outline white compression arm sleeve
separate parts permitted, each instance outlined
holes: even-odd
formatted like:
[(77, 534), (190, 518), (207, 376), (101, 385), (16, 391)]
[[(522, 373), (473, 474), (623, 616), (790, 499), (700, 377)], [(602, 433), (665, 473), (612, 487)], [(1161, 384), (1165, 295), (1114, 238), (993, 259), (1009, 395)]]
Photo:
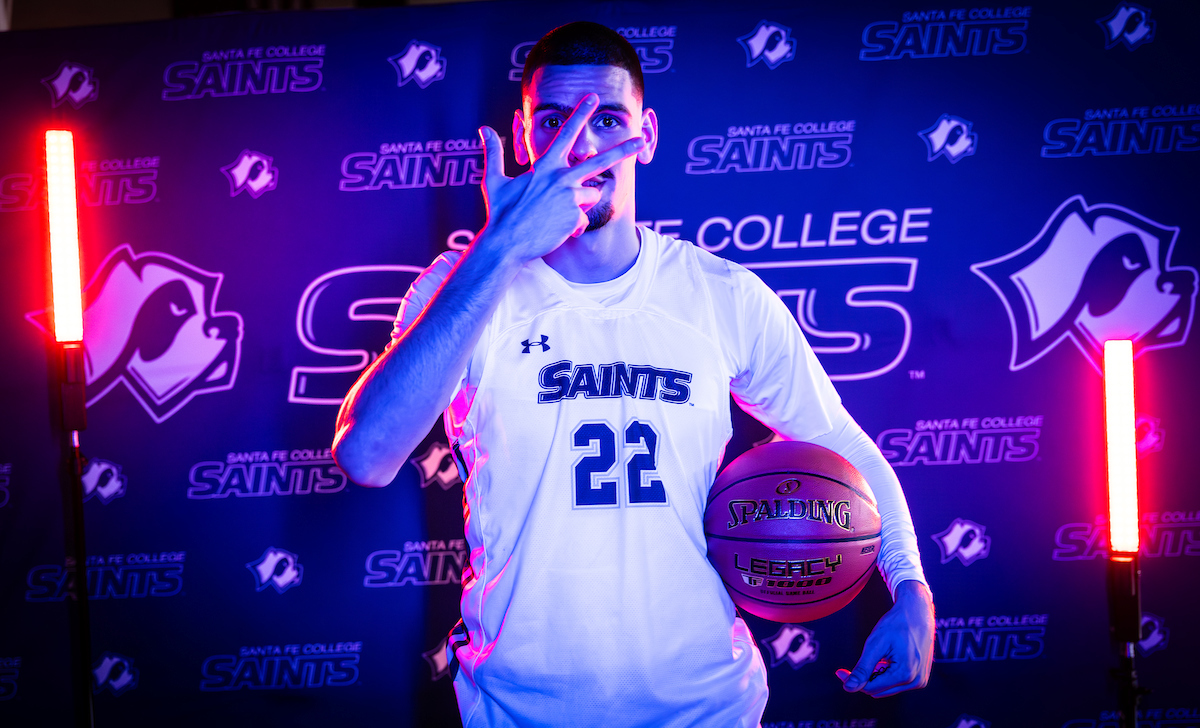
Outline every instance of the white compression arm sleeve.
[(828, 409), (833, 428), (826, 434), (809, 441), (833, 450), (850, 462), (863, 476), (875, 495), (882, 522), (881, 544), (877, 565), (894, 600), (896, 587), (903, 581), (911, 579), (928, 585), (923, 572), (914, 528), (906, 500), (897, 476), (878, 448), (842, 406)]

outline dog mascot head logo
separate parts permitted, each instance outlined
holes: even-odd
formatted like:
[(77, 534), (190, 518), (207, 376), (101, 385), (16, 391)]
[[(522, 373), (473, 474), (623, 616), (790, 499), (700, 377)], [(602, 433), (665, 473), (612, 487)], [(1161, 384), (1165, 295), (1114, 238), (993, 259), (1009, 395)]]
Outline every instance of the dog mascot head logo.
[(1162, 451), (1165, 439), (1165, 432), (1160, 419), (1143, 413), (1135, 413), (1135, 438), (1136, 457), (1140, 458), (1153, 453)]
[(119, 695), (137, 686), (139, 671), (134, 668), (131, 659), (115, 653), (105, 652), (94, 666), (92, 671), (93, 679), (93, 692), (98, 694), (107, 689), (115, 695)]
[(277, 187), (279, 172), (273, 165), (272, 157), (245, 148), (233, 162), (220, 168), (230, 183), (230, 196), (234, 197), (244, 191), (256, 199), (266, 192), (273, 190)]
[(92, 69), (77, 63), (65, 60), (55, 73), (41, 80), (50, 92), (52, 97), (52, 109), (68, 101), (76, 110), (85, 104), (98, 98), (99, 84)]
[(1111, 49), (1121, 42), (1130, 51), (1153, 40), (1156, 26), (1155, 21), (1149, 19), (1150, 10), (1136, 3), (1122, 2), (1108, 16), (1095, 20), (1105, 33), (1106, 49)]
[[(215, 310), (223, 274), (205, 271), (165, 253), (149, 252), (137, 256), (127, 244), (109, 254), (83, 292), (85, 372), (89, 407), (122, 383), (157, 424), (166, 421), (197, 395), (232, 389), (238, 370), (243, 327), (240, 314)], [(45, 331), (50, 331), (48, 311), (28, 313), (26, 319)]]
[(1162, 618), (1149, 612), (1142, 612), (1140, 627), (1141, 638), (1138, 642), (1138, 648), (1143, 656), (1147, 656), (1159, 650), (1166, 648), (1169, 642), (1170, 630), (1166, 627)]
[(978, 717), (966, 714), (962, 714), (949, 728), (989, 728), (990, 722)]
[(941, 563), (945, 564), (957, 557), (966, 567), (978, 559), (986, 558), (990, 551), (990, 538), (985, 535), (985, 526), (966, 519), (956, 518), (947, 529), (932, 536), (941, 551)]
[(448, 490), (455, 485), (462, 483), (461, 475), (452, 450), (445, 442), (434, 440), (422, 455), (411, 458), (409, 462), (416, 467), (421, 478), (421, 487), (425, 488), (434, 483), (438, 484), (444, 490)]
[(84, 494), (83, 501), (87, 501), (95, 497), (99, 499), (102, 504), (106, 504), (115, 498), (123, 496), (126, 491), (127, 479), (121, 472), (121, 466), (111, 462), (97, 458), (88, 458), (81, 477)]
[(759, 640), (771, 657), (771, 668), (786, 661), (793, 669), (797, 669), (804, 665), (817, 659), (819, 651), (819, 643), (815, 638), (814, 632), (800, 625), (792, 624), (783, 624), (773, 636)]
[(262, 591), (271, 585), (278, 593), (282, 593), (302, 582), (303, 566), (299, 564), (297, 555), (289, 551), (269, 546), (258, 560), (245, 564), (254, 575), (256, 582), (256, 591)]
[(797, 44), (790, 35), (791, 31), (789, 27), (763, 20), (749, 33), (736, 39), (746, 51), (748, 68), (761, 61), (770, 69), (774, 70), (783, 63), (794, 59)]
[(387, 58), (398, 73), (397, 86), (402, 87), (410, 81), (414, 81), (422, 89), (445, 77), (447, 64), (446, 59), (442, 57), (440, 47), (413, 39), (402, 52)]
[(942, 155), (953, 164), (961, 159), (974, 154), (977, 147), (977, 135), (971, 131), (972, 123), (959, 117), (944, 113), (932, 126), (918, 133), (928, 148), (928, 161), (932, 162)]
[(1123, 207), (1105, 204), (1090, 206), (1078, 194), (1060, 205), (1036, 237), (1022, 248), (996, 259), (972, 265), (971, 269), (985, 280), (1002, 299), (1012, 326), (1013, 347), (1010, 369), (1014, 372), (1034, 363), (1066, 338), (1074, 343), (1097, 371), (1101, 370), (1103, 342), (1112, 339), (1133, 339), (1135, 356), (1154, 349), (1185, 345), (1192, 322), (1198, 273), (1194, 268), (1170, 265), (1172, 251), (1180, 229), (1162, 225)]

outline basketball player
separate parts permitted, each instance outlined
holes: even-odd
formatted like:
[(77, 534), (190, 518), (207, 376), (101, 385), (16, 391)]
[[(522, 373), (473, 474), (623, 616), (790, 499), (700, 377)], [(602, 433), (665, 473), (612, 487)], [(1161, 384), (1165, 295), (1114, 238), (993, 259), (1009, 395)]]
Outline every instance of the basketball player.
[(634, 223), (634, 170), (653, 158), (658, 140), (656, 113), (643, 106), (642, 72), (634, 49), (614, 31), (593, 23), (574, 23), (549, 32), (529, 54), (522, 81), (522, 105), (513, 118), (514, 155), (531, 169), (514, 178), (505, 176), (501, 138), (484, 126), (486, 225), (464, 253), (444, 253), (414, 282), (400, 309), (393, 342), (351, 389), (339, 414), (335, 444), (336, 460), (355, 482), (370, 486), (388, 485), (441, 411), (458, 462), (469, 475), (464, 487), (469, 566), (465, 567), (461, 617), (448, 646), (464, 726), (757, 726), (767, 700), (766, 671), (756, 644), (707, 558), (701, 517), (731, 430), (728, 396), (785, 438), (820, 443), (842, 454), (862, 472), (877, 496), (884, 526), (879, 566), (896, 602), (873, 631), (855, 669), (837, 671), (846, 689), (881, 697), (926, 684), (931, 662), (933, 618), (908, 509), (893, 471), (849, 415), (783, 302), (750, 271)]

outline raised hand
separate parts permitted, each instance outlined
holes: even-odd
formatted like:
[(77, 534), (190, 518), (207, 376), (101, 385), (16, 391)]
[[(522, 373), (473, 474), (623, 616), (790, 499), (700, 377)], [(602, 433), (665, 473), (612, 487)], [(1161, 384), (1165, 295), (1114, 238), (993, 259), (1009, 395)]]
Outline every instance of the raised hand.
[(550, 253), (571, 237), (581, 235), (588, 225), (586, 212), (600, 200), (601, 192), (583, 184), (641, 150), (645, 144), (640, 135), (574, 165), (570, 164), (571, 149), (599, 102), (598, 96), (589, 93), (578, 104), (544, 154), (533, 162), (529, 170), (513, 179), (504, 174), (503, 142), (495, 131), (486, 125), (480, 129), (485, 151), (485, 168), (483, 191), (489, 220), (480, 236), (492, 239), (520, 264)]

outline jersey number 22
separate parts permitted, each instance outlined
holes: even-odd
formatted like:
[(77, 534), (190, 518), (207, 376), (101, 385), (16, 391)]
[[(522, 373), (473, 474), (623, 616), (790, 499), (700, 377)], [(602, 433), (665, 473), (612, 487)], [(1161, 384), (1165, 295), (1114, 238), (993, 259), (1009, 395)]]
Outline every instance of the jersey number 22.
[[(574, 467), (574, 506), (579, 507), (619, 505), (619, 493), (620, 469), (614, 475), (615, 479), (609, 481), (603, 477), (612, 471), (618, 460), (617, 432), (606, 422), (587, 422), (578, 426), (573, 435), (573, 449), (588, 449), (590, 453), (578, 459)], [(665, 504), (667, 500), (664, 483), (656, 477), (658, 435), (650, 424), (634, 420), (624, 431), (624, 444), (634, 447), (621, 449), (638, 450), (643, 443), (647, 452), (620, 453), (626, 458), (624, 473), (628, 505)]]

